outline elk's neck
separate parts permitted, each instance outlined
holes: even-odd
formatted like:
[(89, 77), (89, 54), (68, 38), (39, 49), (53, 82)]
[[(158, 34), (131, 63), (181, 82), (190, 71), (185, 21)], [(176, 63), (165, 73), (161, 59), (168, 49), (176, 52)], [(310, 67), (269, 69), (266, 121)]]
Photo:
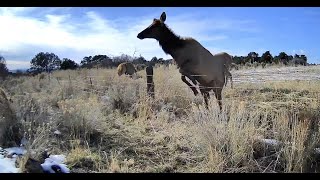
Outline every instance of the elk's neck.
[(162, 34), (158, 40), (159, 41), (159, 45), (161, 46), (163, 50), (166, 54), (170, 54), (173, 58), (176, 58), (174, 52), (179, 49), (184, 47), (185, 45), (185, 40), (180, 37), (176, 35), (166, 26), (164, 26)]

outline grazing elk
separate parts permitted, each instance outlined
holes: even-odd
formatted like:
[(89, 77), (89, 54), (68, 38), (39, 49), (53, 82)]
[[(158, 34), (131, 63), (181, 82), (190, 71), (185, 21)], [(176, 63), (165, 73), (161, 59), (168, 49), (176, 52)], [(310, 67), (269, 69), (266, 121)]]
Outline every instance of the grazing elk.
[(225, 52), (213, 55), (197, 41), (192, 38), (181, 38), (171, 31), (165, 23), (166, 17), (165, 11), (160, 15), (160, 19), (154, 19), (151, 25), (137, 35), (138, 39), (152, 38), (157, 40), (165, 53), (171, 55), (175, 61), (179, 68), (179, 72), (181, 73), (181, 80), (187, 84), (191, 89), (196, 96), (198, 93), (196, 87), (192, 85), (187, 81), (185, 77), (188, 77), (192, 82), (195, 86), (198, 82), (200, 85), (200, 90), (205, 102), (206, 108), (208, 108), (208, 99), (210, 98), (209, 93), (212, 89), (215, 93), (215, 96), (218, 101), (219, 107), (222, 111), (222, 101), (221, 93), (222, 95), (222, 90), (225, 84), (226, 78), (225, 78), (228, 74), (226, 66), (226, 62), (232, 61), (232, 57)]
[(139, 71), (146, 69), (147, 66), (144, 64), (138, 64), (136, 65), (135, 66), (136, 70)]
[(120, 77), (123, 74), (130, 75), (131, 79), (133, 77), (131, 76), (137, 72), (137, 71), (132, 63), (128, 62), (123, 63), (119, 64), (119, 66), (117, 68), (117, 72)]

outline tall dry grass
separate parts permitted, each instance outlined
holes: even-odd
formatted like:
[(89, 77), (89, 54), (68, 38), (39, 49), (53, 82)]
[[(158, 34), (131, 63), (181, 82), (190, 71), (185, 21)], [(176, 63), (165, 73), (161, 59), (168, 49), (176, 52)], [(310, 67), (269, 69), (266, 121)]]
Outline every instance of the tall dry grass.
[[(180, 75), (175, 66), (171, 66), (167, 69), (160, 67), (154, 69), (155, 99), (150, 99), (146, 94), (146, 80), (144, 70), (138, 73), (141, 78), (136, 77), (132, 79), (125, 76), (118, 77), (114, 69), (85, 69), (70, 71), (58, 71), (43, 78), (36, 77), (23, 77), (4, 81), (1, 86), (7, 90), (12, 98), (19, 119), (24, 125), (25, 135), (29, 141), (28, 149), (35, 156), (40, 156), (40, 152), (47, 148), (53, 153), (62, 153), (67, 155), (67, 162), (73, 172), (318, 172), (319, 155), (313, 150), (319, 146), (320, 88), (320, 81), (299, 81), (273, 82), (262, 84), (237, 83), (232, 90), (229, 85), (223, 92), (223, 111), (220, 112), (213, 94), (210, 100), (210, 110), (204, 108), (201, 96), (195, 97), (188, 87), (180, 79)], [(62, 134), (54, 134), (57, 129)], [(273, 139), (278, 143), (272, 145)]]

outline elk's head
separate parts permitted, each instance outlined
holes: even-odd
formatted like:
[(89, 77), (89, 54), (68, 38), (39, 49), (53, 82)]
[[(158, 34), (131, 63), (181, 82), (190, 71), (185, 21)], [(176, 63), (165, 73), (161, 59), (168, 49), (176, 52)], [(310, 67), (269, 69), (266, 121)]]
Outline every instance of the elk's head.
[(147, 38), (151, 38), (159, 40), (160, 37), (164, 27), (165, 27), (165, 25), (164, 23), (166, 19), (166, 14), (167, 13), (163, 12), (160, 17), (160, 19), (153, 19), (153, 20), (152, 24), (137, 35), (137, 38), (142, 39), (140, 40)]

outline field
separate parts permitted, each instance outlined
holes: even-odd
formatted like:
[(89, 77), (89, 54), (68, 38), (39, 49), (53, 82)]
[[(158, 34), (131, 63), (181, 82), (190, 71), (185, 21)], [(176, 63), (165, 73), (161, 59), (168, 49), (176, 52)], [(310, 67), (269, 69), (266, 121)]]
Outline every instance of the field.
[[(23, 125), (28, 142), (27, 147), (34, 158), (38, 158), (46, 148), (53, 154), (65, 154), (70, 172), (319, 172), (320, 154), (320, 131), (319, 127), (320, 111), (320, 66), (294, 67), (243, 68), (239, 70), (232, 70), (234, 85), (232, 90), (229, 82), (223, 92), (223, 110), (221, 114), (213, 94), (211, 95), (209, 111), (204, 106), (202, 96), (194, 96), (191, 90), (181, 81), (179, 71), (172, 65), (167, 69), (160, 67), (154, 69), (155, 99), (147, 98), (145, 70), (138, 73), (141, 78), (118, 77), (115, 69), (88, 69), (57, 71), (41, 80), (39, 76), (12, 78), (1, 83), (1, 87), (7, 91), (13, 101), (13, 105), (19, 119)], [(20, 164), (22, 171), (24, 164), (22, 158)]]

